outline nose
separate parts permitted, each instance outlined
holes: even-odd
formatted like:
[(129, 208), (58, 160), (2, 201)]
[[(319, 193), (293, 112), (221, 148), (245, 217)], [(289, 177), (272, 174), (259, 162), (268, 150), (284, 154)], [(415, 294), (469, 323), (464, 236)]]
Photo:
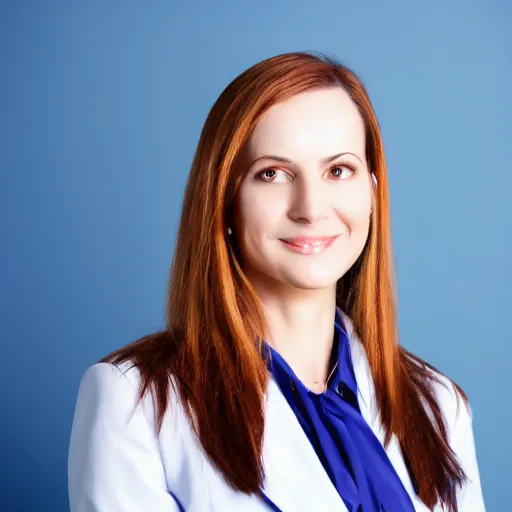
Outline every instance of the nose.
[(295, 179), (292, 188), (289, 212), (289, 216), (293, 221), (309, 224), (314, 223), (327, 217), (328, 199), (328, 192), (326, 189), (327, 185), (324, 180), (318, 177), (312, 178), (301, 177), (300, 179)]

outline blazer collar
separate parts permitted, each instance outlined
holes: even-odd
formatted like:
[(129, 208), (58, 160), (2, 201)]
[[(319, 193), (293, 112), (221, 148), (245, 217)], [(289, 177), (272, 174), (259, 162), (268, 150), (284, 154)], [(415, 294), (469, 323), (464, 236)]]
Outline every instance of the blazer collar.
[[(384, 447), (385, 432), (381, 420), (376, 400), (374, 383), (366, 353), (363, 345), (354, 330), (353, 324), (349, 316), (340, 310), (347, 332), (355, 375), (358, 387), (358, 394), (361, 412), (365, 420), (381, 443)], [(414, 489), (396, 436), (392, 435), (389, 443), (385, 450), (393, 466), (403, 483), (412, 501), (417, 512), (430, 512), (424, 503), (420, 501)]]
[(281, 392), (275, 381), (271, 378), (268, 385), (265, 407), (266, 420), (263, 447), (263, 460), (266, 476), (266, 480), (262, 491), (282, 512), (302, 512), (314, 510), (336, 510), (342, 512), (348, 512), (341, 498), (330, 480), (307, 437)]

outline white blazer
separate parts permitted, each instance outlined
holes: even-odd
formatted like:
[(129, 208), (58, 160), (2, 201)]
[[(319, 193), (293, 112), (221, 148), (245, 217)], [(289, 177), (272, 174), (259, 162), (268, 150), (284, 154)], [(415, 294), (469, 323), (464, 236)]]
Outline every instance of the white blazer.
[[(81, 381), (71, 433), (68, 466), (68, 486), (71, 512), (182, 512), (268, 512), (271, 508), (258, 496), (250, 496), (233, 490), (210, 463), (193, 432), (176, 395), (171, 391), (170, 406), (165, 415), (161, 432), (156, 434), (152, 401), (149, 395), (135, 408), (139, 382), (138, 371), (127, 363), (119, 368), (107, 363), (97, 363), (87, 370)], [(262, 491), (283, 512), (348, 511), (323, 467), (308, 439), (275, 382), (271, 378), (265, 400), (266, 419), (263, 452), (266, 482)], [(455, 393), (453, 386), (446, 379), (447, 388), (437, 384), (437, 393), (447, 422), (449, 441), (469, 479), (469, 483), (458, 493), (458, 512), (485, 512), (474, 444), (471, 415)], [(362, 414), (382, 444), (384, 435), (377, 413), (373, 383), (363, 346), (354, 334), (349, 317), (343, 315), (348, 331)], [(397, 442), (394, 436), (386, 451), (413, 502), (416, 511), (427, 512), (427, 508), (416, 496)], [(443, 512), (442, 508), (436, 507), (434, 512)]]

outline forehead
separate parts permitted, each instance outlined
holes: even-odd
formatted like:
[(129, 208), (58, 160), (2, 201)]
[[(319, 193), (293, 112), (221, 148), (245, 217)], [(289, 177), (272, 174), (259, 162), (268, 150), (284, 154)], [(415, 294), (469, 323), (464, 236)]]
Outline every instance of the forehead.
[(363, 120), (355, 104), (347, 93), (342, 88), (315, 89), (301, 93), (281, 103), (275, 104), (265, 113), (257, 124), (248, 142), (248, 152), (252, 158), (257, 158), (263, 154), (275, 154), (294, 159), (322, 158), (345, 151), (353, 152), (363, 159), (365, 151), (365, 129)]

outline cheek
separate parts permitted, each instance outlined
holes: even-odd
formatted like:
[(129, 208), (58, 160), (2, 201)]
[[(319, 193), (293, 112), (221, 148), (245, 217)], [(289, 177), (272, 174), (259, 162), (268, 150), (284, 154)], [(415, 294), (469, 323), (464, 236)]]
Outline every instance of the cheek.
[(266, 191), (251, 187), (247, 190), (242, 190), (237, 199), (236, 217), (237, 230), (242, 237), (260, 238), (264, 235), (271, 236), (278, 221), (286, 209), (286, 201), (283, 200), (282, 194), (271, 194)]
[(355, 228), (362, 223), (363, 225), (368, 221), (370, 213), (372, 199), (371, 193), (366, 186), (358, 185), (359, 186), (348, 188), (341, 193), (333, 197), (333, 205), (339, 216), (350, 226), (353, 224)]
[(268, 241), (269, 234), (272, 230), (271, 222), (272, 218), (267, 212), (259, 208), (257, 204), (245, 204), (239, 210), (240, 214), (235, 225), (235, 232), (236, 242), (243, 267), (260, 267), (261, 263), (267, 260)]

